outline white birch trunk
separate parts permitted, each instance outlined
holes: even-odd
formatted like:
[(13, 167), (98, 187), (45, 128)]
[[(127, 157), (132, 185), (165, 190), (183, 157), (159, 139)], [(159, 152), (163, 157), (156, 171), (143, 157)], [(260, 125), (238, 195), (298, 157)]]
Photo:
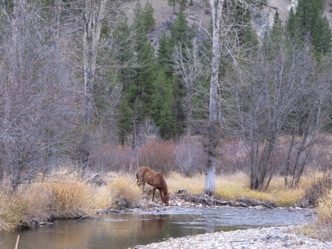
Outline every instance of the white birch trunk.
[(212, 31), (212, 45), (211, 72), (210, 91), (209, 114), (209, 119), (207, 149), (208, 158), (206, 179), (205, 186), (205, 193), (209, 194), (213, 194), (215, 190), (215, 184), (216, 156), (216, 149), (218, 142), (217, 130), (218, 120), (218, 91), (217, 93), (219, 79), (220, 51), (220, 32), (221, 18), (223, 6), (225, 0), (210, 0), (210, 4), (212, 19), (213, 30)]

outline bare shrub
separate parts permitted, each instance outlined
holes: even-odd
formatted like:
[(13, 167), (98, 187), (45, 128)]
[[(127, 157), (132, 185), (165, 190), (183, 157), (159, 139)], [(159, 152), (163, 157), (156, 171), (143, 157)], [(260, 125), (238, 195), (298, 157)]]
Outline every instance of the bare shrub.
[(99, 149), (95, 151), (91, 154), (90, 159), (91, 168), (95, 170), (104, 172), (111, 171), (117, 171), (128, 172), (132, 171), (131, 168), (134, 163), (135, 159), (135, 154), (134, 150), (127, 146), (121, 146), (113, 144), (105, 144)]
[(322, 136), (322, 140), (321, 138), (319, 142), (313, 146), (311, 159), (310, 166), (312, 168), (315, 170), (320, 169), (318, 170), (327, 171), (332, 170), (331, 160), (332, 158), (332, 137), (329, 135), (324, 135), (326, 136)]
[(199, 172), (203, 171), (206, 163), (206, 155), (204, 151), (203, 145), (196, 139), (192, 137), (187, 136), (183, 137), (175, 147), (175, 163), (180, 172), (187, 176), (191, 176)]
[(174, 143), (166, 141), (161, 141), (153, 140), (141, 147), (139, 151), (138, 158), (139, 165), (145, 165), (151, 167), (153, 170), (161, 172), (164, 174), (168, 174), (168, 173), (176, 168), (174, 167), (175, 161), (175, 147)]
[(244, 142), (237, 138), (233, 138), (229, 137), (230, 138), (225, 138), (221, 140), (218, 147), (218, 151), (221, 157), (220, 160), (221, 165), (220, 168), (221, 173), (231, 174), (234, 173), (239, 170), (241, 171), (245, 171), (248, 159), (248, 153), (246, 148)]

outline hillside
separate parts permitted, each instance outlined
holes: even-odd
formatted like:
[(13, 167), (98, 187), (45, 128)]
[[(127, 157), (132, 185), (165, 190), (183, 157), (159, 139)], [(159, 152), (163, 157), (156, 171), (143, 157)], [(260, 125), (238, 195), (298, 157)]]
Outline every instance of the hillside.
[[(259, 35), (260, 35), (271, 25), (276, 9), (278, 9), (280, 16), (281, 20), (285, 21), (288, 16), (288, 12), (291, 7), (296, 7), (298, 0), (268, 0), (268, 6), (262, 12), (259, 19), (256, 17), (253, 21), (253, 25)], [(168, 0), (140, 0), (141, 5), (144, 7), (147, 2), (150, 2), (154, 9), (154, 17), (156, 20), (156, 31), (157, 33), (163, 30), (169, 20), (170, 21), (174, 19), (173, 8), (168, 5)], [(193, 0), (193, 6), (188, 6), (186, 12), (189, 23), (194, 24), (200, 27), (206, 28), (209, 25), (210, 15), (205, 12), (205, 2), (201, 0)], [(130, 24), (134, 15), (134, 8), (137, 3), (137, 0), (127, 2), (123, 5), (123, 9), (127, 14)], [(332, 27), (332, 0), (326, 0), (324, 13), (328, 19), (331, 27)]]

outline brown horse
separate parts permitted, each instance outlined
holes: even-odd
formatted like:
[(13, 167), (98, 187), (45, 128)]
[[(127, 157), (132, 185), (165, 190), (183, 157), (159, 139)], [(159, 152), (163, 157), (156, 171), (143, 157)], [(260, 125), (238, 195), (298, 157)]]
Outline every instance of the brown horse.
[(162, 201), (167, 207), (169, 204), (169, 194), (166, 182), (162, 174), (154, 171), (148, 167), (144, 166), (142, 166), (136, 171), (137, 185), (139, 186), (143, 185), (143, 191), (144, 193), (144, 189), (145, 183), (147, 183), (153, 187), (153, 190), (152, 201), (154, 200), (155, 192), (157, 188), (159, 190)]

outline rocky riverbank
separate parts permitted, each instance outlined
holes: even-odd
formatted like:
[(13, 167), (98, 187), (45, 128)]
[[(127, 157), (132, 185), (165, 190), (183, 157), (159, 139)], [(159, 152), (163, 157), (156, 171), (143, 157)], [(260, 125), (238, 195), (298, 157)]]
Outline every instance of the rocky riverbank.
[[(278, 248), (299, 249), (328, 249), (332, 248), (332, 241), (323, 241), (306, 236), (297, 234), (294, 226), (286, 227), (265, 227), (254, 229), (249, 229), (202, 234), (194, 236), (189, 236), (181, 238), (171, 238), (158, 243), (153, 243), (146, 245), (138, 245), (133, 248), (137, 249), (189, 249), (193, 248), (198, 249), (246, 249), (274, 249)], [(219, 206), (228, 206), (244, 208), (264, 209), (281, 208), (272, 203), (266, 203), (256, 200), (242, 199), (235, 201), (228, 201), (212, 198), (204, 195), (192, 196), (181, 195), (171, 198), (170, 206), (187, 207), (192, 207), (209, 208)], [(141, 208), (150, 209), (168, 209), (146, 199)], [(302, 208), (297, 207), (288, 207), (289, 211)]]
[(171, 238), (162, 242), (136, 246), (135, 249), (189, 249), (193, 248), (198, 249), (274, 249), (278, 248), (297, 249), (328, 249), (332, 248), (332, 242), (328, 241), (322, 241), (293, 233), (293, 227), (271, 227), (269, 228), (264, 228), (240, 230), (224, 232), (209, 233), (193, 236), (189, 236), (182, 238)]

